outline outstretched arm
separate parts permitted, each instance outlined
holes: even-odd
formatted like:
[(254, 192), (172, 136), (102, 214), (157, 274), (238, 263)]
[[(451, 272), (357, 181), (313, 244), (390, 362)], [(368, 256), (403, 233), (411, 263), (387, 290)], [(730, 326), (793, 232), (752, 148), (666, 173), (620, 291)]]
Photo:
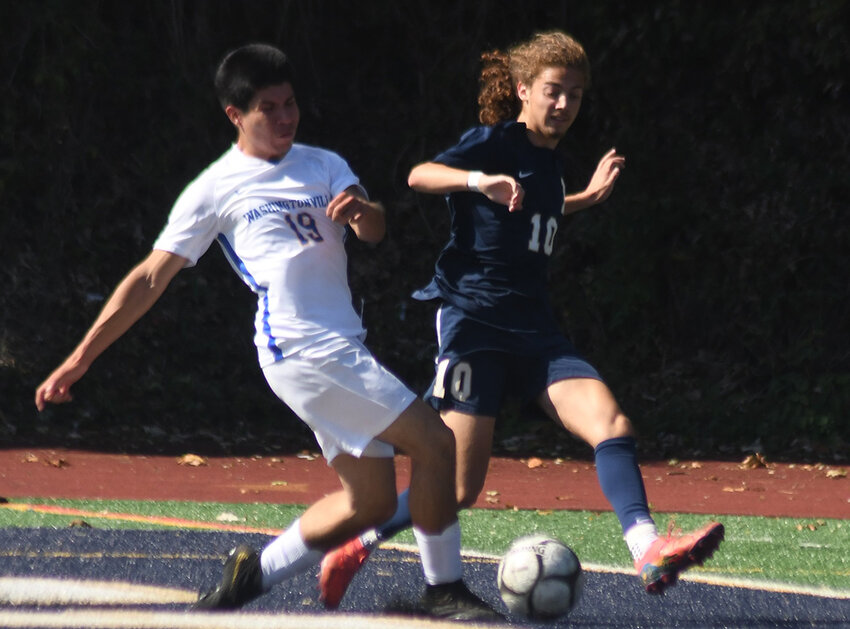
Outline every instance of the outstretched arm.
[(616, 181), (625, 164), (625, 158), (616, 153), (616, 149), (612, 148), (602, 157), (586, 189), (582, 192), (565, 196), (563, 214), (569, 214), (581, 210), (606, 200), (612, 192)]
[(39, 411), (44, 410), (46, 403), (64, 403), (72, 400), (70, 389), (86, 372), (97, 357), (128, 330), (159, 298), (171, 280), (186, 263), (186, 259), (173, 253), (154, 250), (121, 281), (80, 343), (68, 357), (50, 375), (36, 390), (35, 403)]
[(348, 223), (352, 228), (355, 234), (360, 240), (371, 243), (377, 243), (382, 240), (386, 232), (385, 214), (383, 206), (379, 203), (367, 200), (362, 190), (357, 186), (351, 186), (331, 200), (327, 207), (326, 214), (333, 221), (341, 224)]
[(450, 167), (436, 162), (425, 162), (414, 167), (411, 171), (408, 178), (408, 185), (413, 189), (419, 192), (438, 194), (445, 194), (459, 191), (472, 190), (480, 192), (496, 203), (507, 206), (510, 212), (521, 209), (524, 191), (521, 185), (512, 177), (500, 174), (492, 175)]

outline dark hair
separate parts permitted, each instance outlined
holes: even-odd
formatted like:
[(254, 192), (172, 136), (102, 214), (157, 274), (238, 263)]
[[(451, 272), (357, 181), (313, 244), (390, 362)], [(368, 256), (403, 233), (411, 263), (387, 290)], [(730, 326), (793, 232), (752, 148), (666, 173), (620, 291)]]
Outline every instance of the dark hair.
[(516, 118), (521, 110), (520, 103), (516, 93), (517, 82), (529, 84), (543, 71), (549, 67), (564, 67), (575, 68), (584, 75), (586, 88), (590, 84), (590, 65), (586, 54), (581, 44), (572, 37), (560, 31), (549, 31), (535, 34), (531, 39), (515, 46), (506, 53), (498, 50), (481, 54), (482, 68), (478, 101), (479, 107), (479, 119), (482, 124), (489, 125)]
[(294, 71), (285, 53), (271, 45), (255, 43), (238, 48), (228, 53), (221, 62), (215, 76), (215, 90), (222, 108), (232, 105), (243, 110), (248, 108), (257, 91), (270, 86), (294, 82)]

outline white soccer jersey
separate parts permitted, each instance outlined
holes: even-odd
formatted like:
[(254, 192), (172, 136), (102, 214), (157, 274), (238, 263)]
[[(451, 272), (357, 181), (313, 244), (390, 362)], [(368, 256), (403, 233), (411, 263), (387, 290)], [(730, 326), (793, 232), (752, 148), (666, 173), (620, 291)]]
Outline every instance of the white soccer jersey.
[(326, 207), (332, 198), (352, 185), (360, 184), (345, 160), (330, 151), (295, 143), (282, 160), (274, 163), (245, 155), (235, 145), (190, 183), (176, 201), (166, 225), (154, 243), (154, 248), (187, 257), (192, 267), (216, 238), (237, 275), (259, 296), (255, 325), (255, 340), (261, 366), (268, 365), (321, 340), (336, 336), (358, 336), (364, 333), (360, 319), (353, 308), (347, 276), (347, 258), (343, 243), (345, 227), (332, 222), (326, 215)]

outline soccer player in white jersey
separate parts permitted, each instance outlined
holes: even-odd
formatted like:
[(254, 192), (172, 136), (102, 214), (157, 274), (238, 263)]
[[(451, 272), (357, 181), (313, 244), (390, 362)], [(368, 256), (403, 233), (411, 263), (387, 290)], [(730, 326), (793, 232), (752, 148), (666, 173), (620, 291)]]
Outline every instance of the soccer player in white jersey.
[(198, 599), (197, 609), (237, 608), (271, 589), (275, 585), (318, 564), (324, 553), (365, 529), (385, 521), (397, 508), (393, 456), (395, 448), (412, 458), (410, 508), (427, 584), (421, 603), (423, 613), (458, 620), (498, 619), (498, 614), (468, 590), (463, 582), (454, 482), (454, 439), (437, 414), (373, 358), (361, 341), (365, 330), (352, 306), (343, 240), (348, 229), (363, 242), (380, 242), (386, 231), (382, 205), (369, 199), (345, 160), (329, 151), (294, 142), (299, 120), (291, 66), (285, 54), (273, 46), (252, 44), (230, 52), (219, 66), (214, 84), (223, 109), (237, 131), (237, 142), (187, 186), (176, 202), (150, 254), (121, 281), (78, 346), (35, 391), (36, 407), (71, 401), (71, 386), (85, 374), (92, 362), (153, 305), (179, 270), (193, 265), (216, 239), (236, 273), (258, 296), (254, 336), (261, 366), (271, 388), (314, 432), (329, 465), (338, 473), (343, 488), (313, 504), (281, 535), (260, 551), (242, 544), (229, 552), (221, 583)]

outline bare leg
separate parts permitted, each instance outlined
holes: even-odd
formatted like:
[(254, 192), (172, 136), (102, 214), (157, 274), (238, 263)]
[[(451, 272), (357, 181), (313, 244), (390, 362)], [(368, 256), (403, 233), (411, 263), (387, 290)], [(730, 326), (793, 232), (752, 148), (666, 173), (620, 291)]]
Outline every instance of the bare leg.
[(327, 550), (342, 543), (366, 528), (377, 525), (393, 515), (396, 500), (394, 464), (391, 458), (358, 458), (345, 454), (339, 454), (332, 462), (332, 466), (338, 474), (343, 486), (342, 490), (324, 497), (309, 507), (300, 518), (301, 533), (307, 546), (314, 549)]
[(587, 378), (577, 378), (558, 381), (552, 384), (539, 396), (538, 401), (543, 410), (553, 419), (564, 426), (568, 431), (582, 439), (594, 448), (605, 440), (619, 437), (634, 436), (634, 430), (630, 421), (622, 412), (609, 388), (599, 380)]
[(456, 489), (458, 508), (468, 508), (474, 504), (484, 485), (487, 473), (491, 453), (495, 422), (495, 417), (471, 415), (455, 411), (445, 411), (442, 415), (443, 422), (453, 431), (456, 443)]
[(400, 415), (398, 419), (377, 438), (391, 444), (411, 458), (411, 473), (409, 503), (412, 522), (423, 531), (432, 534), (440, 533), (449, 525), (456, 521), (457, 504), (453, 489), (455, 476), (455, 457), (454, 438), (451, 432), (440, 420), (437, 414), (421, 400), (417, 400)]
[(548, 414), (557, 420), (568, 430), (588, 442), (594, 449), (594, 457), (600, 487), (616, 513), (633, 556), (641, 556), (657, 537), (657, 531), (650, 514), (644, 483), (638, 464), (633, 428), (627, 417), (623, 414), (609, 389), (603, 382), (593, 379), (571, 379), (553, 383), (541, 397), (541, 404)]

